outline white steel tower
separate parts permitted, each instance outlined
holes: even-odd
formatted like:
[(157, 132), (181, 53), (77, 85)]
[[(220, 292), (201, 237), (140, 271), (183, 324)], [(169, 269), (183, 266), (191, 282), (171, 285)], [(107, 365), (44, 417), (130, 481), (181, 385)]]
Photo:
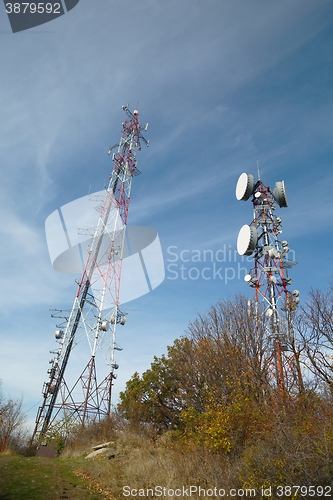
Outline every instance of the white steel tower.
[[(115, 350), (120, 350), (116, 343), (116, 335), (117, 325), (124, 325), (126, 320), (125, 313), (120, 309), (119, 299), (124, 245), (133, 176), (138, 175), (136, 152), (141, 149), (140, 140), (148, 146), (149, 142), (142, 135), (142, 130), (147, 130), (148, 125), (141, 127), (137, 109), (132, 114), (127, 105), (122, 107), (128, 117), (123, 124), (120, 142), (109, 148), (109, 155), (114, 148), (119, 147), (112, 157), (114, 165), (107, 188), (100, 207), (98, 207), (99, 217), (93, 232), (84, 270), (80, 280), (72, 309), (67, 312), (59, 311), (52, 316), (64, 319), (55, 332), (57, 348), (50, 352), (55, 356), (50, 360), (49, 379), (43, 386), (43, 402), (38, 411), (32, 439), (39, 441), (45, 440), (52, 428), (75, 424), (83, 424), (110, 416), (112, 387), (118, 365), (115, 361)], [(85, 359), (83, 370), (78, 371), (72, 381), (67, 378), (70, 354), (74, 348), (78, 355), (77, 364)], [(99, 379), (97, 375), (97, 364), (99, 369)], [(87, 356), (87, 341), (89, 349)]]

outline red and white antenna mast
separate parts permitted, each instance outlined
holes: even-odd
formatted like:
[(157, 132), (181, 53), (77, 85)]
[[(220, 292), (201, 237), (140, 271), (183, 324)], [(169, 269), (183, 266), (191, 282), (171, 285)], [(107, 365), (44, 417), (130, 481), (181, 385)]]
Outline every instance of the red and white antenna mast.
[[(127, 105), (122, 107), (128, 117), (122, 125), (120, 143), (110, 147), (108, 153), (118, 146), (117, 152), (112, 155), (114, 164), (107, 190), (99, 208), (99, 218), (93, 234), (84, 270), (80, 280), (72, 309), (66, 313), (60, 310), (52, 317), (63, 318), (63, 323), (58, 326), (55, 335), (58, 345), (56, 350), (50, 352), (55, 356), (50, 360), (49, 379), (43, 386), (43, 402), (38, 411), (32, 440), (46, 440), (50, 430), (54, 428), (62, 428), (68, 424), (83, 424), (110, 416), (111, 410), (111, 396), (113, 381), (116, 377), (115, 370), (119, 368), (115, 360), (115, 350), (121, 350), (116, 343), (116, 332), (118, 324), (124, 325), (126, 320), (125, 313), (120, 309), (119, 304), (122, 263), (132, 181), (133, 177), (140, 173), (137, 167), (136, 152), (141, 149), (141, 141), (148, 147), (149, 143), (142, 135), (142, 130), (147, 130), (148, 124), (144, 127), (140, 125), (138, 111), (131, 112)], [(67, 376), (69, 359), (74, 346), (81, 356), (86, 356), (79, 347), (85, 338), (88, 342), (90, 352), (88, 360), (78, 378), (71, 382)], [(97, 360), (103, 360), (102, 372), (107, 372), (100, 382), (97, 377)]]
[(275, 215), (276, 203), (281, 208), (288, 207), (284, 181), (277, 181), (273, 190), (264, 184), (260, 178), (259, 165), (258, 168), (258, 180), (255, 184), (253, 176), (246, 173), (241, 174), (238, 180), (236, 188), (236, 199), (246, 201), (252, 196), (254, 218), (250, 225), (244, 225), (239, 232), (237, 243), (237, 252), (243, 256), (253, 256), (253, 267), (244, 279), (255, 291), (255, 316), (259, 314), (259, 299), (264, 303), (264, 317), (268, 338), (272, 346), (271, 354), (274, 368), (274, 378), (283, 396), (295, 385), (302, 387), (303, 383), (299, 360), (299, 354), (296, 347), (291, 323), (291, 313), (297, 306), (299, 302), (299, 290), (288, 291), (292, 281), (288, 275), (289, 269), (297, 265), (295, 261), (288, 259), (289, 249), (288, 242), (280, 237), (282, 230), (282, 219)]

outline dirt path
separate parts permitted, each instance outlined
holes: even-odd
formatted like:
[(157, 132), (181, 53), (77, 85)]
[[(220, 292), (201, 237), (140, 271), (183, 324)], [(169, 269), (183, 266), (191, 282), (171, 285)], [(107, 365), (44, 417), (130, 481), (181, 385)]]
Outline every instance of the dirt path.
[(75, 475), (75, 470), (78, 468), (76, 463), (70, 460), (15, 456), (7, 455), (0, 455), (0, 500), (58, 500), (62, 499), (77, 500), (105, 500), (105, 496), (98, 493), (89, 487), (89, 482)]

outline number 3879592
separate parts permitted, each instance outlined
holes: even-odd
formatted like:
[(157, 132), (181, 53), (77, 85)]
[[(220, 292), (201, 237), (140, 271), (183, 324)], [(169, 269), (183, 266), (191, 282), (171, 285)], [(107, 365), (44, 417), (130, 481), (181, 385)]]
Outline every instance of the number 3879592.
[(23, 13), (40, 14), (44, 13), (51, 14), (51, 13), (56, 14), (61, 14), (61, 7), (60, 3), (32, 3), (29, 2), (25, 3), (6, 3), (6, 12), (11, 15), (12, 13), (17, 14)]

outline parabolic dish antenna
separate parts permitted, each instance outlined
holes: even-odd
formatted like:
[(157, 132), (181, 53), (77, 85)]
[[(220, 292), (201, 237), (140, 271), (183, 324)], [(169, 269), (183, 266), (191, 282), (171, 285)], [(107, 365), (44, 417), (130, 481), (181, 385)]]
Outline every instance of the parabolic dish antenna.
[(237, 250), (240, 255), (246, 255), (248, 256), (252, 254), (256, 247), (258, 237), (256, 228), (254, 226), (244, 225), (240, 230), (238, 235), (237, 244)]
[(280, 181), (276, 182), (273, 193), (273, 196), (277, 203), (279, 204), (280, 208), (286, 207), (288, 206), (284, 181)]
[(236, 196), (237, 200), (244, 200), (244, 201), (248, 200), (252, 193), (253, 193), (254, 185), (254, 179), (253, 175), (245, 173), (242, 173), (239, 178), (236, 187)]

